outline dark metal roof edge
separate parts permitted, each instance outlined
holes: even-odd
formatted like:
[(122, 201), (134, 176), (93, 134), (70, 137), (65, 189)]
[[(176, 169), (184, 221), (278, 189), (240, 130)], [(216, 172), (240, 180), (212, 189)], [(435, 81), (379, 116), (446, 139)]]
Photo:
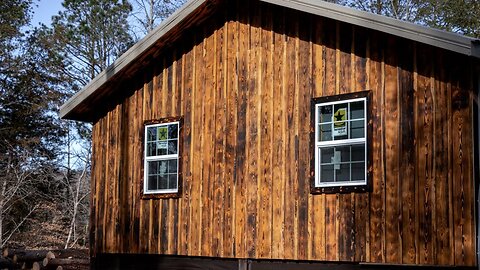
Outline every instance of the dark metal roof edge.
[(432, 28), (371, 13), (362, 11), (323, 1), (313, 0), (259, 0), (261, 1), (294, 9), (305, 12), (364, 27), (427, 44), (469, 56), (480, 58), (480, 54), (474, 43), (480, 40), (458, 34)]
[(112, 77), (127, 66), (145, 51), (156, 43), (161, 37), (167, 33), (190, 14), (194, 11), (207, 0), (190, 0), (153, 30), (130, 48), (115, 61), (108, 68), (101, 72), (82, 89), (73, 96), (64, 104), (60, 108), (59, 114), (60, 118), (64, 118), (77, 106), (104, 84)]

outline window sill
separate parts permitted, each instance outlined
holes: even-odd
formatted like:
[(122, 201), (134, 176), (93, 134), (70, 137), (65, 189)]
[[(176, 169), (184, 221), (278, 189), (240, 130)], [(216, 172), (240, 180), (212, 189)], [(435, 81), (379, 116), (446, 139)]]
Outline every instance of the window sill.
[(311, 195), (312, 194), (325, 194), (346, 193), (357, 193), (370, 192), (371, 190), (370, 186), (368, 184), (366, 185), (362, 185), (342, 186), (318, 187), (312, 186), (310, 190)]
[(142, 192), (141, 199), (143, 200), (162, 199), (174, 199), (182, 197), (180, 192), (174, 192), (172, 193), (159, 193), (143, 194)]

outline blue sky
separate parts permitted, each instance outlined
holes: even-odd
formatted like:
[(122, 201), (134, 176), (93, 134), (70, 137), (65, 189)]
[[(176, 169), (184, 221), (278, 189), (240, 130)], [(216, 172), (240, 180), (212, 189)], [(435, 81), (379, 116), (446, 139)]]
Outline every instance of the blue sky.
[(62, 0), (34, 0), (33, 3), (33, 12), (32, 20), (31, 22), (32, 26), (37, 26), (41, 22), (47, 25), (47, 26), (50, 25), (52, 16), (57, 14), (62, 8)]

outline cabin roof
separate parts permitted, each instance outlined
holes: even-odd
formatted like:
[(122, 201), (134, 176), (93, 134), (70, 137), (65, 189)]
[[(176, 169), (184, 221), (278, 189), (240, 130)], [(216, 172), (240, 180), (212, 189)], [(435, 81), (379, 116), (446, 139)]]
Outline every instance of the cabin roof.
[[(202, 22), (216, 11), (225, 0), (190, 0), (147, 35), (128, 50), (106, 69), (99, 74), (86, 86), (67, 101), (60, 109), (60, 118), (84, 121), (94, 121), (94, 107), (92, 101), (97, 101), (112, 93), (112, 82), (117, 78), (126, 78), (131, 71), (141, 67), (143, 63), (147, 61), (160, 49), (175, 41), (181, 32)], [(444, 31), (358, 10), (318, 0), (258, 0), (264, 2), (320, 16), (386, 33), (476, 58), (480, 58), (480, 40), (454, 33)]]

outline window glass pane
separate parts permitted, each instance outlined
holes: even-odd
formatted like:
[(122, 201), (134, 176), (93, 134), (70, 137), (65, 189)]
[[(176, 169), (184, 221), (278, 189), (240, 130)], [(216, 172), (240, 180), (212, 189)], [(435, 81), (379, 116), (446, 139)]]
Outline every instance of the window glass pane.
[(168, 188), (171, 189), (176, 189), (177, 187), (177, 175), (175, 174), (170, 174), (168, 180), (169, 178)]
[(156, 154), (156, 143), (154, 142), (149, 142), (151, 143), (147, 143), (147, 156), (155, 156)]
[(329, 147), (327, 148), (321, 148), (320, 151), (320, 158), (321, 164), (330, 163), (332, 163), (332, 159), (334, 155), (334, 149), (333, 147)]
[(364, 101), (357, 101), (359, 102), (354, 102), (350, 103), (350, 119), (360, 119), (365, 117), (364, 114)]
[(171, 173), (177, 173), (177, 161), (176, 159), (174, 160), (169, 160), (168, 163), (168, 172)]
[(150, 175), (152, 176), (148, 176), (147, 190), (151, 191), (153, 190), (157, 190), (157, 176), (155, 175)]
[(335, 147), (335, 152), (337, 152), (333, 155), (335, 155), (337, 159), (335, 163), (344, 162), (349, 162), (350, 160), (350, 146), (338, 146), (340, 147)]
[(358, 163), (352, 163), (352, 179), (351, 179), (352, 181), (365, 180), (365, 162), (360, 162)]
[(332, 122), (332, 107), (331, 105), (328, 105), (324, 106), (320, 106), (319, 109), (319, 122), (321, 123)]
[(162, 176), (159, 176), (158, 185), (158, 189), (167, 189), (168, 187), (168, 175), (166, 174)]
[(178, 138), (178, 124), (170, 124), (168, 127), (168, 137), (169, 139), (173, 139)]
[(336, 178), (336, 182), (349, 181), (350, 179), (350, 164), (346, 163), (348, 164), (341, 164), (339, 167), (339, 169), (335, 169)]
[(332, 165), (321, 165), (320, 168), (320, 181), (323, 183), (330, 182), (334, 182), (334, 166)]
[(321, 141), (331, 141), (332, 139), (332, 130), (331, 132), (332, 124), (330, 123), (326, 124), (321, 124), (319, 125), (318, 136), (319, 136), (318, 140)]
[(148, 170), (147, 175), (154, 175), (158, 174), (158, 163), (160, 162), (156, 161), (149, 161), (148, 164)]
[(157, 154), (158, 156), (162, 155), (166, 155), (167, 153), (168, 145), (168, 141), (159, 141), (156, 143), (157, 147)]
[(162, 160), (163, 161), (159, 161), (158, 160), (159, 164), (158, 174), (163, 175), (167, 173), (167, 167), (168, 161)]
[(352, 161), (364, 161), (365, 159), (365, 145), (363, 144), (359, 144), (361, 145), (352, 145), (352, 151), (351, 155), (352, 157)]
[(151, 127), (147, 128), (147, 141), (155, 141), (156, 139), (156, 127)]
[(177, 140), (171, 140), (169, 141), (168, 142), (168, 154), (177, 154), (177, 142), (178, 144)]
[(350, 122), (350, 137), (353, 138), (363, 138), (364, 136), (364, 120), (356, 120), (358, 121), (354, 121)]

